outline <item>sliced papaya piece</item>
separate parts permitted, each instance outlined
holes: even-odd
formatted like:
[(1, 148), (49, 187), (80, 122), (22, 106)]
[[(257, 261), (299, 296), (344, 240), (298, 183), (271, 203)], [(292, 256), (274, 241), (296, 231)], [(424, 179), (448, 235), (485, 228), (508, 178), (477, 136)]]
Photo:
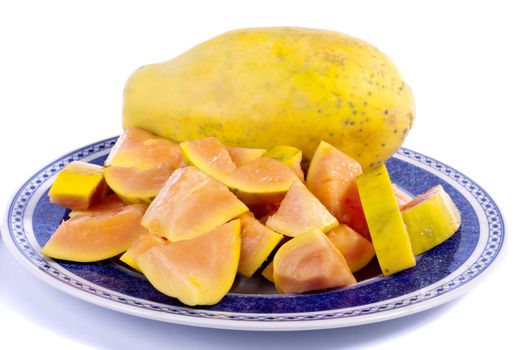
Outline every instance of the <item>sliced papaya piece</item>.
[(306, 184), (308, 188), (327, 208), (339, 221), (347, 224), (368, 239), (370, 239), (368, 228), (357, 189), (356, 178), (362, 173), (362, 169), (359, 163), (327, 142), (321, 141), (316, 150), (313, 156), (307, 173)]
[(338, 225), (338, 221), (306, 187), (302, 182), (296, 181), (291, 186), (276, 212), (267, 219), (266, 224), (270, 229), (288, 236), (294, 237), (300, 234), (314, 229), (318, 229), (326, 233)]
[(294, 147), (281, 145), (282, 146), (276, 146), (266, 152), (263, 156), (270, 158), (275, 159), (283, 163), (289, 167), (297, 176), (301, 181), (304, 181), (304, 173), (301, 167), (302, 155), (302, 151)]
[(227, 147), (228, 152), (232, 160), (237, 167), (241, 166), (251, 161), (261, 157), (265, 152), (266, 154), (266, 149), (251, 148), (235, 147)]
[(249, 212), (244, 214), (240, 217), (241, 223), (241, 252), (238, 270), (239, 274), (246, 277), (251, 277), (261, 266), (284, 236), (271, 230), (261, 223)]
[(274, 159), (265, 157), (261, 157), (250, 162), (238, 168), (233, 175), (229, 187), (233, 189), (239, 198), (248, 205), (254, 205), (270, 203), (277, 203), (281, 201), (290, 187), (292, 183), (298, 180), (297, 176), (289, 167)]
[(185, 165), (179, 145), (169, 140), (154, 135), (146, 131), (136, 128), (125, 129), (112, 149), (105, 163), (106, 167), (104, 175), (109, 187), (127, 203), (149, 203), (158, 193), (163, 184), (174, 170)]
[(139, 224), (147, 207), (142, 204), (134, 204), (123, 207), (117, 214), (112, 209), (105, 213), (99, 213), (95, 215), (78, 215), (66, 221), (62, 222), (41, 250), (42, 254), (53, 258), (81, 262), (90, 262), (102, 260), (115, 256), (127, 250), (140, 235), (148, 232)]
[(120, 258), (120, 260), (136, 270), (141, 271), (135, 261), (135, 257), (156, 246), (168, 244), (166, 240), (150, 233), (146, 233), (141, 235), (135, 240), (131, 246)]
[(418, 255), (440, 244), (452, 236), (458, 229), (461, 223), (461, 216), (460, 212), (453, 201), (441, 185), (437, 185), (426, 192), (418, 196), (402, 208), (402, 216), (405, 223), (414, 255)]
[(273, 261), (271, 261), (262, 271), (261, 273), (264, 278), (273, 283), (274, 283), (273, 273), (274, 275)]
[(160, 190), (169, 177), (174, 170), (165, 165), (159, 165), (152, 168), (143, 170), (133, 167), (112, 166), (104, 168), (104, 174), (106, 181), (109, 186), (121, 199), (127, 203), (150, 203), (158, 194)]
[(215, 137), (206, 138), (192, 141), (182, 142), (180, 146), (187, 163), (191, 164), (201, 171), (224, 184), (228, 184), (231, 178), (232, 174), (237, 168), (230, 155), (227, 148), (222, 144), (220, 140)]
[(172, 242), (181, 240), (190, 239), (205, 233), (226, 222), (248, 211), (247, 207), (224, 185), (192, 166), (175, 170), (160, 191), (157, 197), (153, 200), (145, 214), (141, 224), (151, 232), (165, 238)]
[(279, 293), (301, 293), (309, 291), (340, 287), (355, 284), (356, 280), (346, 262), (343, 256), (322, 231), (316, 229), (299, 235), (282, 245), (276, 253), (273, 262), (273, 277), (276, 288)]
[(83, 210), (88, 209), (90, 205), (104, 197), (107, 192), (107, 187), (103, 173), (103, 167), (90, 163), (79, 161), (73, 161), (65, 166), (58, 174), (49, 192), (49, 198), (51, 202), (73, 210)]
[(205, 139), (181, 143), (181, 149), (188, 163), (193, 165), (198, 169), (232, 189), (241, 200), (248, 205), (277, 202), (281, 200), (291, 184), (297, 177), (291, 169), (277, 160), (265, 157), (258, 158), (237, 167), (231, 158), (226, 147), (216, 137), (210, 137)]
[(122, 133), (113, 147), (105, 162), (106, 166), (132, 167), (141, 170), (150, 169), (162, 165), (172, 169), (177, 168), (181, 166), (182, 156), (179, 145), (169, 140), (162, 138), (144, 130), (137, 128), (128, 128)]
[(96, 216), (104, 214), (115, 214), (121, 211), (126, 205), (116, 194), (111, 194), (96, 202), (92, 205), (86, 210), (73, 210), (68, 214), (69, 218), (83, 215), (92, 216)]
[(375, 251), (372, 243), (354, 230), (345, 224), (341, 224), (337, 227), (328, 233), (327, 236), (338, 250), (342, 253), (348, 265), (353, 273), (357, 272), (369, 263), (375, 255)]
[(411, 201), (413, 200), (413, 197), (411, 196), (400, 188), (395, 184), (393, 183), (392, 185), (396, 199), (399, 208), (403, 209), (402, 208)]
[(140, 269), (153, 286), (162, 293), (178, 299), (183, 303), (190, 306), (199, 305), (210, 305), (218, 303), (228, 292), (232, 286), (237, 272), (241, 246), (240, 231), (240, 220), (233, 220), (193, 239), (185, 240), (154, 247), (139, 255), (135, 259)]
[(357, 178), (357, 183), (360, 197), (370, 232), (373, 244), (379, 264), (384, 275), (390, 275), (408, 268), (415, 265), (415, 259), (411, 247), (409, 237), (407, 232), (401, 215), (387, 170), (383, 163), (377, 167), (368, 170)]

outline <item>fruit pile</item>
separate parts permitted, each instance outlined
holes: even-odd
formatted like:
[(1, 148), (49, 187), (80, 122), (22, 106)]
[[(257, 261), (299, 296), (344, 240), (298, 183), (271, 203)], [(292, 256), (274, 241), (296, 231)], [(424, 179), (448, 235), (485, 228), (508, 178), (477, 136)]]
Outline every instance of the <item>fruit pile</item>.
[(415, 256), (436, 246), (456, 232), (460, 224), (460, 213), (443, 188), (438, 186), (413, 199), (391, 183), (384, 162), (400, 147), (414, 122), (414, 102), (412, 93), (392, 62), (376, 48), (361, 40), (339, 33), (322, 30), (283, 27), (246, 29), (229, 32), (205, 42), (166, 62), (143, 66), (131, 75), (124, 90), (123, 120), (124, 130), (107, 159), (104, 167), (78, 162), (67, 165), (58, 175), (49, 193), (50, 201), (71, 209), (68, 220), (63, 221), (42, 249), (42, 253), (53, 258), (85, 262), (107, 259), (121, 254), (120, 259), (145, 275), (154, 287), (188, 305), (208, 305), (216, 303), (228, 292), (238, 274), (249, 278), (259, 272), (274, 284), (279, 293), (300, 293), (356, 284), (354, 274), (376, 257), (383, 274), (390, 275), (416, 265)]
[(363, 173), (360, 164), (325, 141), (319, 144), (304, 175), (301, 150), (290, 146), (278, 146), (269, 150), (248, 148), (228, 147), (214, 137), (176, 143), (136, 128), (129, 128), (121, 135), (107, 159), (104, 167), (78, 161), (67, 165), (58, 175), (49, 192), (51, 202), (71, 209), (68, 220), (63, 221), (42, 249), (42, 253), (52, 258), (83, 262), (97, 261), (120, 255), (120, 260), (144, 274), (156, 289), (189, 305), (208, 305), (217, 303), (229, 292), (237, 274), (250, 277), (259, 272), (274, 284), (278, 293), (299, 293), (351, 285), (357, 282), (353, 274), (364, 267), (376, 256), (383, 273), (389, 275), (414, 266), (415, 256), (441, 243), (457, 231), (460, 223), (460, 212), (440, 185), (413, 199), (392, 184), (384, 163)]

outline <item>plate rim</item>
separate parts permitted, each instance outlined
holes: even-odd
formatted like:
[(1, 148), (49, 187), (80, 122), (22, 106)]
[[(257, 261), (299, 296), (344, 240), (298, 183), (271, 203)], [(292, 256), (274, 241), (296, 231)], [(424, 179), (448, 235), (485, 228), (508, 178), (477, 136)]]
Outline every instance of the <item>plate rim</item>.
[[(22, 253), (21, 249), (13, 239), (9, 227), (9, 215), (15, 200), (22, 190), (35, 178), (46, 169), (72, 155), (97, 145), (114, 143), (118, 136), (114, 136), (81, 147), (65, 154), (44, 166), (30, 176), (14, 192), (4, 210), (1, 227), (3, 241), (14, 258), (39, 279), (67, 294), (96, 305), (140, 317), (167, 322), (201, 327), (243, 330), (280, 330), (284, 331), (334, 328), (361, 325), (393, 319), (417, 313), (441, 305), (458, 297), (477, 285), (493, 270), (500, 261), (506, 246), (505, 220), (501, 211), (493, 198), (477, 183), (457, 170), (433, 158), (402, 147), (392, 156), (404, 158), (411, 158), (415, 162), (428, 166), (443, 173), (444, 172), (432, 166), (432, 163), (437, 164), (473, 184), (492, 205), (499, 220), (500, 242), (494, 255), (486, 266), (478, 273), (460, 285), (434, 297), (411, 304), (409, 308), (403, 307), (394, 308), (378, 312), (348, 317), (326, 318), (301, 320), (287, 319), (286, 314), (255, 314), (273, 316), (268, 320), (243, 318), (242, 316), (237, 319), (216, 317), (192, 316), (192, 307), (169, 306), (180, 311), (187, 311), (189, 315), (170, 313), (157, 309), (140, 308), (97, 295), (61, 282), (44, 271), (34, 264)], [(243, 313), (204, 310), (198, 314), (209, 313), (215, 313), (220, 316), (229, 314), (238, 315)], [(463, 187), (458, 178), (454, 179), (448, 174), (444, 174), (448, 180), (457, 182)], [(396, 298), (381, 300), (378, 304), (383, 304)], [(328, 310), (333, 313), (339, 310), (347, 310), (352, 308)], [(105, 152), (112, 147), (107, 148), (98, 152)], [(76, 275), (86, 283), (90, 282)], [(481, 206), (473, 194), (467, 190)], [(122, 294), (112, 290), (112, 294)], [(136, 298), (126, 294), (126, 298)], [(293, 314), (305, 314), (303, 313), (289, 313)], [(418, 289), (414, 293), (422, 291)], [(408, 293), (401, 296), (411, 295)], [(324, 312), (313, 312), (319, 314)], [(423, 163), (423, 158), (427, 164)]]

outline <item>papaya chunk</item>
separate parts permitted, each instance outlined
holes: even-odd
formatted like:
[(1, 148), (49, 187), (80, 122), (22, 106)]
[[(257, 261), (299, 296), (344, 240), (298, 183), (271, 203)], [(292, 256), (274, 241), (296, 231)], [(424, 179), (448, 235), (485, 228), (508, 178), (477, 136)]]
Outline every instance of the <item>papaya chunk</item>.
[(241, 231), (241, 252), (238, 270), (239, 274), (246, 277), (251, 277), (255, 272), (264, 262), (282, 239), (284, 236), (271, 230), (261, 223), (249, 212), (244, 214), (240, 217), (242, 230)]
[(92, 262), (110, 258), (126, 251), (139, 236), (148, 232), (139, 224), (147, 207), (142, 204), (134, 204), (122, 207), (116, 214), (113, 209), (109, 209), (107, 213), (100, 212), (95, 215), (84, 214), (76, 215), (72, 218), (62, 222), (41, 250), (42, 254), (53, 258), (79, 262)]
[(302, 151), (294, 147), (280, 145), (282, 146), (276, 146), (266, 152), (264, 155), (266, 157), (278, 160), (289, 167), (297, 176), (301, 181), (304, 181), (304, 173), (301, 167), (302, 155)]
[(276, 212), (267, 219), (266, 224), (270, 229), (288, 236), (294, 237), (300, 234), (314, 229), (318, 229), (326, 233), (338, 225), (338, 221), (306, 187), (302, 182), (296, 181), (291, 186)]
[(365, 172), (357, 178), (357, 183), (360, 197), (370, 232), (373, 244), (379, 264), (384, 275), (390, 275), (408, 268), (414, 266), (416, 262), (412, 250), (408, 234), (406, 230), (388, 173), (388, 172), (383, 162), (382, 164)]
[(308, 188), (339, 221), (347, 224), (370, 241), (370, 235), (358, 192), (356, 180), (358, 176), (362, 173), (362, 169), (359, 163), (327, 142), (321, 141), (316, 150), (312, 158), (308, 171), (306, 182)]
[(348, 265), (353, 273), (357, 272), (371, 261), (375, 255), (375, 251), (372, 243), (347, 225), (341, 224), (333, 230), (328, 233), (327, 236), (338, 250), (342, 253)]
[(299, 235), (282, 245), (276, 253), (273, 262), (273, 277), (277, 291), (280, 293), (301, 293), (309, 291), (340, 287), (355, 284), (356, 280), (346, 262), (343, 256), (322, 231), (315, 229)]
[(146, 131), (136, 128), (129, 128), (124, 131), (112, 149), (105, 162), (104, 176), (110, 188), (123, 200), (127, 203), (150, 203), (175, 169), (185, 166), (179, 145), (169, 140), (154, 135)]
[(227, 147), (228, 152), (232, 160), (237, 167), (241, 166), (251, 161), (261, 157), (265, 152), (266, 154), (266, 149), (254, 148), (232, 147)]
[(163, 245), (167, 244), (167, 241), (162, 238), (157, 236), (150, 233), (146, 233), (139, 236), (120, 258), (120, 260), (136, 270), (141, 271), (135, 261), (135, 257), (156, 246)]
[(192, 166), (188, 166), (174, 171), (148, 208), (142, 220), (142, 225), (152, 233), (165, 238), (172, 242), (181, 240), (190, 239), (209, 231), (248, 211), (247, 207), (225, 186)]
[(282, 199), (292, 183), (297, 180), (297, 176), (289, 167), (277, 160), (266, 157), (259, 157), (237, 167), (230, 155), (226, 146), (213, 136), (204, 139), (193, 141), (181, 142), (181, 149), (187, 162), (193, 165), (206, 174), (224, 184), (234, 191), (239, 198), (247, 205), (253, 205), (278, 202)]
[(233, 220), (209, 232), (192, 239), (185, 240), (154, 247), (139, 255), (135, 259), (140, 269), (153, 286), (162, 293), (178, 299), (183, 303), (190, 306), (199, 305), (210, 305), (218, 303), (227, 293), (233, 284), (237, 271), (241, 248), (240, 229), (240, 220)]
[(58, 174), (49, 192), (49, 196), (50, 202), (54, 203), (73, 210), (86, 210), (91, 205), (105, 196), (107, 192), (107, 186), (104, 178), (103, 167), (97, 165), (79, 161), (75, 161), (66, 165)]
[(405, 223), (414, 255), (418, 255), (440, 244), (452, 236), (458, 229), (461, 223), (461, 216), (457, 207), (441, 185), (437, 185), (426, 192), (418, 196), (402, 208), (402, 216)]

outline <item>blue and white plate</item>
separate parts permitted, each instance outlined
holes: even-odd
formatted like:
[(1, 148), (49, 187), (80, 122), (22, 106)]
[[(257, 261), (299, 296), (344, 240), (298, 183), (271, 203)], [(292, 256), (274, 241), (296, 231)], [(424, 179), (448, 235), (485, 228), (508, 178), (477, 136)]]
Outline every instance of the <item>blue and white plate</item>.
[(112, 259), (96, 263), (77, 263), (53, 260), (42, 256), (40, 250), (66, 214), (66, 210), (49, 202), (48, 191), (57, 173), (68, 163), (78, 159), (102, 165), (116, 139), (112, 138), (89, 145), (66, 155), (36, 173), (18, 190), (7, 208), (2, 227), (3, 240), (16, 258), (39, 278), (65, 292), (92, 303), (129, 314), (168, 322), (205, 327), (250, 330), (296, 330), (330, 328), (357, 325), (401, 317), (434, 307), (454, 298), (474, 285), (493, 265), (504, 243), (504, 224), (500, 211), (489, 195), (473, 181), (461, 173), (438, 161), (408, 149), (401, 149), (386, 163), (392, 180), (408, 194), (416, 195), (435, 185), (442, 184), (462, 213), (462, 224), (458, 232), (442, 244), (418, 257), (416, 266), (390, 277), (375, 275), (360, 277), (364, 279), (354, 286), (304, 295), (279, 295), (262, 279), (238, 280), (232, 291), (217, 305), (206, 307), (188, 307), (156, 291), (144, 277)]

